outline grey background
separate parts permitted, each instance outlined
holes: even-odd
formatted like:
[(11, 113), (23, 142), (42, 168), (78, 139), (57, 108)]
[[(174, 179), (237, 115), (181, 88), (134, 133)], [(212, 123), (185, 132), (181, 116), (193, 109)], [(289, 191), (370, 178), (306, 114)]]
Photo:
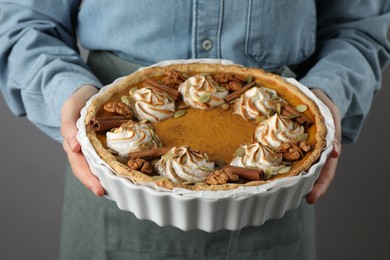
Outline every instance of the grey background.
[[(383, 88), (377, 96), (358, 143), (343, 147), (343, 151), (336, 177), (326, 196), (316, 203), (318, 260), (335, 259), (389, 259), (387, 255), (389, 245), (390, 217), (389, 209), (390, 157), (390, 133), (389, 120), (390, 104), (390, 67), (384, 73)], [(1, 96), (0, 101), (0, 166), (0, 260), (43, 259), (58, 259), (60, 223), (63, 188), (63, 178), (66, 158), (61, 145), (48, 138), (24, 118), (16, 118), (10, 113)]]

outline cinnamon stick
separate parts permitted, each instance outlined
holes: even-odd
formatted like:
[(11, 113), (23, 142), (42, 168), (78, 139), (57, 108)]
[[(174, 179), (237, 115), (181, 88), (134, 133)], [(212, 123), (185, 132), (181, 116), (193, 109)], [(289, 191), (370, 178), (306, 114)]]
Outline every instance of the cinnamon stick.
[(263, 180), (263, 171), (260, 169), (252, 169), (235, 166), (229, 165), (225, 165), (224, 167), (223, 165), (223, 170), (228, 171), (231, 173), (238, 175), (240, 178), (248, 180), (255, 181)]
[(113, 128), (121, 126), (124, 123), (128, 122), (130, 119), (124, 116), (110, 116), (108, 117), (101, 117), (93, 118), (90, 122), (89, 126), (91, 127), (93, 131), (97, 132), (100, 131), (104, 131), (109, 130)]
[(167, 153), (172, 148), (170, 147), (163, 147), (161, 148), (157, 148), (146, 150), (137, 151), (131, 152), (128, 153), (128, 157), (131, 159), (141, 158), (144, 159), (152, 159), (160, 157)]
[(149, 84), (154, 87), (162, 91), (167, 93), (169, 95), (176, 101), (180, 96), (180, 92), (175, 89), (172, 88), (165, 85), (161, 84), (155, 80), (151, 79), (147, 79), (146, 78), (145, 83)]
[(232, 101), (237, 98), (238, 98), (245, 92), (251, 88), (257, 85), (257, 82), (254, 81), (237, 90), (226, 97), (225, 100), (228, 103)]
[(283, 103), (282, 105), (282, 109), (281, 114), (288, 117), (288, 116), (297, 115), (296, 119), (295, 120), (299, 123), (303, 125), (309, 126), (313, 124), (313, 122), (306, 116), (297, 111), (291, 106), (287, 104)]

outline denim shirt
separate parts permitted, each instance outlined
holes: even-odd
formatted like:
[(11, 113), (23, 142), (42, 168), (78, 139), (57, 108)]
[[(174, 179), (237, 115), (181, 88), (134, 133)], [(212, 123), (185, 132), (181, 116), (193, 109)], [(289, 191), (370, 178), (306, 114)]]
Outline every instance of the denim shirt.
[(293, 69), (302, 83), (309, 87), (322, 89), (339, 108), (342, 116), (343, 135), (344, 141), (355, 141), (370, 107), (374, 95), (381, 86), (381, 71), (389, 61), (390, 51), (387, 35), (390, 22), (390, 3), (386, 0), (369, 1), (365, 0), (206, 0), (117, 0), (113, 1), (101, 0), (65, 0), (61, 1), (47, 0), (0, 0), (0, 88), (9, 107), (17, 115), (25, 115), (38, 127), (54, 139), (60, 141), (60, 110), (65, 100), (83, 85), (88, 83), (101, 88), (101, 84), (90, 71), (78, 53), (77, 39), (85, 49), (109, 51), (125, 59), (143, 65), (148, 65), (163, 60), (201, 58), (228, 59), (245, 66), (258, 67), (273, 72), (286, 65)]

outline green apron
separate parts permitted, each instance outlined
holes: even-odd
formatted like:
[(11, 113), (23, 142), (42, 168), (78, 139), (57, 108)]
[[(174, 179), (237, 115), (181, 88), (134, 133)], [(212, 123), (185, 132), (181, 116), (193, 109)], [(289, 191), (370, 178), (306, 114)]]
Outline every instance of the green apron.
[[(116, 203), (105, 198), (98, 198), (83, 186), (73, 175), (68, 165), (65, 181), (65, 187), (61, 239), (60, 260), (74, 260), (143, 259), (186, 259), (264, 259), (268, 260), (285, 259), (310, 260), (315, 259), (315, 236), (314, 207), (308, 205), (304, 199), (297, 209), (286, 212), (283, 218), (269, 221), (259, 227), (247, 227), (237, 231), (230, 231), (224, 230), (212, 233), (197, 230), (191, 231), (185, 231), (172, 227), (160, 227), (152, 221), (137, 219), (132, 213), (119, 210)], [(108, 52), (92, 52), (88, 62), (91, 68), (104, 84), (110, 83), (117, 78), (138, 69), (139, 65), (120, 59)]]

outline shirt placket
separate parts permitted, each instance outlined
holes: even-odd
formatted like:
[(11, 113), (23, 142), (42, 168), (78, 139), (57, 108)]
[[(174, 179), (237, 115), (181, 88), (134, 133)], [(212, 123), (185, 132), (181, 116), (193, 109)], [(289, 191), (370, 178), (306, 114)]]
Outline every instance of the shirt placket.
[(223, 9), (223, 0), (194, 0), (193, 5), (193, 23), (192, 30), (193, 28), (192, 36), (193, 34), (192, 47), (192, 58), (220, 58), (220, 37), (222, 21)]

